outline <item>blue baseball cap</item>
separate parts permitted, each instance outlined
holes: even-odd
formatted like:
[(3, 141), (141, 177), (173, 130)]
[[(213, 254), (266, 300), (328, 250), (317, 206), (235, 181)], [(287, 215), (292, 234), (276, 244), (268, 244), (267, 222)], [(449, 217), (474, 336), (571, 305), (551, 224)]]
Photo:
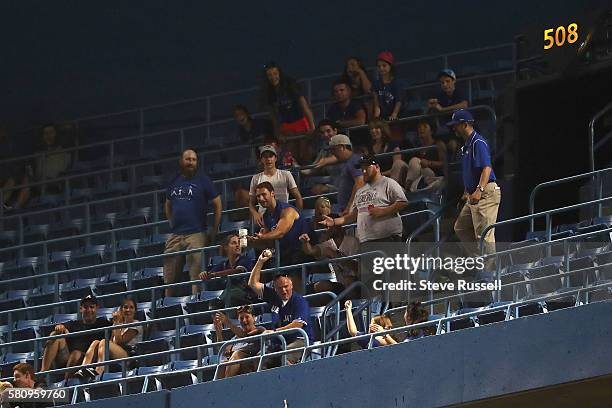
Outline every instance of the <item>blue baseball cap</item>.
[(452, 127), (460, 123), (470, 123), (474, 122), (474, 119), (472, 115), (469, 111), (461, 109), (454, 112), (452, 116), (451, 121), (447, 122), (445, 126), (453, 128)]
[(457, 79), (454, 71), (450, 69), (442, 69), (438, 74), (438, 79), (443, 76), (447, 76), (455, 80)]

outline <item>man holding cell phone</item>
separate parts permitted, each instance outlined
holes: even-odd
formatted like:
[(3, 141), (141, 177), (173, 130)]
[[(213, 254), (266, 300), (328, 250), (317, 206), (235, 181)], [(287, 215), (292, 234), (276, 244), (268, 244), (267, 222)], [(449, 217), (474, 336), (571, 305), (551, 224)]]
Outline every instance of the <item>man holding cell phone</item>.
[(361, 168), (363, 175), (366, 184), (356, 192), (354, 201), (350, 211), (347, 215), (336, 218), (325, 216), (321, 224), (330, 228), (334, 226), (349, 224), (357, 221), (357, 236), (361, 244), (368, 242), (401, 242), (403, 227), (399, 212), (407, 206), (408, 202), (403, 189), (396, 181), (381, 174), (380, 166), (374, 155), (364, 155), (360, 160), (357, 166)]

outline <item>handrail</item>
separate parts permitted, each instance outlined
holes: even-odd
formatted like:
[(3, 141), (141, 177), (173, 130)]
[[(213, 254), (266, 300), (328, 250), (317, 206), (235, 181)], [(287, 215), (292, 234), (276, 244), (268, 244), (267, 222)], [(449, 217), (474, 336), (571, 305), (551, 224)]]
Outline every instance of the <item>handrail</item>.
[[(367, 309), (367, 322), (370, 322), (372, 313), (372, 303), (373, 301), (370, 290), (362, 281), (355, 281), (341, 292), (338, 296), (330, 301), (324, 308), (322, 315), (323, 320), (322, 329), (322, 342), (325, 342), (335, 336), (337, 340), (341, 329), (340, 318), (340, 311), (341, 313), (340, 301), (342, 300), (355, 289), (359, 288), (363, 289), (366, 294), (365, 298), (366, 302), (358, 306), (357, 313), (361, 313), (365, 309)], [(327, 328), (327, 315), (329, 311), (334, 306), (336, 306), (335, 311), (335, 319), (336, 327), (328, 333)], [(387, 255), (382, 251), (376, 251), (382, 254)], [(335, 350), (331, 350), (332, 356), (335, 352)], [(322, 354), (326, 353), (324, 348)]]
[[(74, 179), (95, 176), (125, 170), (134, 170), (138, 167), (148, 166), (169, 162), (177, 162), (177, 157), (168, 157), (166, 158), (156, 159), (139, 163), (134, 163), (92, 171), (80, 174), (75, 174), (66, 176), (62, 176), (51, 179), (46, 179), (41, 181), (31, 182), (24, 184), (16, 185), (12, 187), (3, 189), (7, 191), (15, 191), (26, 187), (39, 186), (49, 184), (55, 184)], [(202, 157), (234, 150), (251, 149), (252, 145), (239, 145), (237, 146), (228, 147), (202, 152)], [(200, 161), (204, 161), (203, 157)], [(68, 200), (71, 197), (67, 197)]]
[[(248, 336), (226, 341), (222, 345), (219, 350), (218, 356), (220, 364), (218, 364), (214, 374), (213, 381), (218, 378), (218, 372), (221, 365), (221, 360), (223, 353), (228, 346), (233, 344), (240, 343), (249, 342), (249, 340), (259, 340), (261, 345), (261, 351), (258, 356), (259, 360), (257, 371), (258, 373), (260, 371), (264, 356), (266, 355), (265, 350), (265, 346), (264, 339), (275, 337), (280, 339), (282, 346), (282, 350), (286, 350), (286, 340), (283, 335), (295, 332), (304, 337), (305, 346), (309, 345), (310, 343), (308, 336), (304, 329), (300, 328), (292, 328), (287, 330), (271, 333), (262, 333), (258, 335)], [(234, 362), (232, 362), (226, 365), (230, 365)]]
[[(605, 229), (571, 236), (550, 241), (537, 243), (529, 246), (528, 248), (536, 248), (548, 246), (555, 243), (567, 242), (582, 238), (599, 234), (603, 232), (612, 232), (612, 227)], [(475, 290), (433, 299), (433, 296), (427, 301), (423, 301), (422, 304), (431, 306), (432, 310), (434, 305), (441, 301), (454, 300), (468, 295), (482, 292), (487, 290)], [(507, 255), (516, 252), (523, 251), (527, 247), (518, 247), (484, 255), (484, 258), (493, 257), (498, 257), (501, 255)], [(580, 272), (595, 270), (609, 264), (568, 271), (554, 276), (562, 276), (576, 274)], [(550, 279), (552, 276), (547, 276), (540, 278), (531, 278), (530, 282), (541, 280)], [(525, 282), (516, 282), (501, 285), (502, 288), (509, 286), (514, 286)], [(564, 259), (565, 265), (569, 265), (569, 254), (567, 251)], [(498, 263), (497, 274), (497, 279), (500, 279), (502, 271)], [(386, 313), (397, 308), (395, 308), (384, 311)]]
[[(597, 176), (599, 182), (598, 193), (599, 199), (603, 198), (603, 180), (600, 175), (608, 172), (612, 172), (612, 167), (588, 172), (544, 182), (540, 183), (534, 187), (530, 194), (529, 201), (529, 208), (530, 214), (533, 214), (535, 210), (535, 198), (537, 193), (543, 188), (566, 183), (575, 180)], [(530, 225), (530, 231), (534, 232), (534, 220), (531, 220)], [(601, 216), (601, 205), (599, 208), (599, 216)]]
[(548, 247), (552, 244), (558, 244), (563, 243), (567, 241), (574, 241), (579, 238), (583, 238), (591, 236), (600, 234), (604, 232), (612, 232), (612, 226), (607, 228), (575, 235), (572, 235), (562, 238), (534, 243), (528, 246), (519, 247), (497, 251), (493, 253), (483, 254), (482, 257), (485, 258), (498, 257), (501, 255), (505, 255), (510, 254), (514, 252), (518, 252), (523, 251), (527, 248), (531, 248)]
[[(393, 334), (436, 325), (438, 329), (436, 334), (442, 334), (441, 329), (442, 325), (455, 320), (476, 317), (482, 314), (505, 310), (506, 321), (511, 317), (510, 311), (526, 304), (531, 304), (535, 302), (543, 302), (577, 293), (576, 307), (582, 291), (587, 293), (591, 291), (606, 288), (612, 285), (612, 281), (585, 288), (579, 288), (561, 293), (550, 294), (530, 299), (492, 307), (480, 308), (471, 312), (444, 317), (438, 319), (411, 325), (407, 325), (383, 331), (382, 334)], [(330, 341), (319, 344), (282, 352), (276, 354), (281, 355), (303, 348), (302, 361), (305, 361), (306, 357), (311, 351), (341, 344), (349, 343), (364, 339), (369, 339), (368, 348), (371, 348), (375, 336), (381, 335), (381, 333), (369, 333), (362, 335), (344, 339)], [(206, 348), (212, 348), (223, 343), (216, 342), (209, 344), (184, 347), (177, 349), (120, 359), (112, 360), (123, 364), (124, 360), (129, 360), (157, 355), (174, 354), (186, 350)], [(108, 363), (109, 361), (72, 367), (68, 369), (51, 370), (45, 373), (65, 372), (67, 370), (73, 370), (83, 367), (92, 367)], [(214, 365), (209, 365), (183, 370), (172, 371), (175, 373), (197, 371), (204, 369), (209, 369)], [(121, 379), (105, 380), (98, 384), (109, 384), (127, 381), (125, 370)], [(167, 373), (157, 373), (147, 375), (130, 377), (129, 380), (140, 379), (149, 376), (163, 376)], [(80, 387), (90, 387), (92, 384), (83, 384), (75, 387), (75, 391)], [(403, 310), (403, 306), (387, 311), (392, 312)], [(198, 365), (202, 363), (202, 359), (198, 359)], [(242, 359), (235, 362), (249, 360), (250, 359)], [(270, 352), (269, 356), (275, 354)], [(588, 296), (585, 301), (588, 303)]]
[[(129, 287), (130, 279), (130, 271), (128, 271), (128, 291), (97, 296), (101, 298), (115, 296), (122, 294), (128, 295), (134, 293), (171, 288), (196, 284), (201, 284), (202, 280), (197, 280), (167, 284), (138, 289), (133, 289)], [(217, 247), (204, 247), (164, 254), (151, 255), (151, 256), (111, 262), (104, 264), (95, 265), (96, 268), (112, 266), (123, 263), (137, 262), (148, 259), (168, 257), (168, 256), (186, 254)], [(78, 303), (78, 299), (26, 307), (0, 311), (0, 315), (22, 312), (46, 308), (53, 308), (67, 305), (73, 303)], [(327, 265), (330, 261), (326, 259), (322, 260), (314, 261), (299, 264), (274, 267), (262, 270), (262, 273), (267, 273), (285, 271), (320, 265)], [(334, 262), (338, 262), (355, 259), (379, 253), (382, 251), (369, 251), (352, 255), (334, 258)], [(58, 271), (36, 276), (38, 277), (51, 276), (56, 277), (56, 291), (58, 283), (57, 275), (68, 272), (69, 271)], [(25, 277), (2, 281), (0, 283), (5, 284), (17, 281), (33, 279), (31, 277)], [(234, 278), (243, 277), (248, 277), (251, 271), (230, 275)], [(83, 267), (69, 270), (73, 272), (87, 269), (92, 267)]]
[(591, 172), (595, 171), (595, 154), (596, 150), (595, 143), (595, 122), (600, 118), (606, 113), (612, 109), (612, 102), (610, 102), (598, 112), (595, 114), (589, 123), (589, 137), (590, 141), (589, 145), (590, 149), (589, 150), (590, 168)]
[[(180, 322), (181, 320), (223, 312), (232, 311), (237, 309), (237, 307), (230, 307), (184, 314), (151, 319), (142, 321), (136, 321), (129, 323), (125, 323), (99, 328), (89, 329), (71, 333), (50, 335), (28, 339), (5, 342), (0, 345), (0, 348), (4, 349), (17, 345), (35, 343), (43, 343), (48, 340), (53, 340), (63, 338), (82, 336), (84, 334), (89, 334), (103, 332), (106, 334), (111, 330), (152, 325), (162, 322), (173, 321), (180, 324), (175, 326), (174, 330), (178, 333), (181, 327)], [(314, 298), (322, 296), (336, 296), (331, 292), (322, 292), (320, 293), (302, 295), (306, 299)], [(267, 305), (266, 301), (252, 304), (253, 307), (263, 307)], [(49, 370), (49, 372), (61, 372), (61, 370)], [(132, 357), (118, 360), (126, 360), (133, 359), (136, 357)], [(35, 344), (34, 353), (36, 354), (38, 350)], [(168, 352), (173, 352), (176, 350), (169, 350)], [(202, 346), (210, 347), (208, 344)], [(127, 295), (128, 291), (123, 293)], [(149, 289), (156, 289), (154, 288), (146, 288)], [(72, 302), (79, 302), (77, 301), (69, 301)], [(152, 301), (152, 306), (155, 304)]]
[[(380, 333), (370, 333), (345, 339), (334, 340), (315, 345), (310, 345), (296, 349), (267, 354), (269, 355), (282, 355), (302, 349), (302, 362), (305, 361), (307, 355), (314, 350), (357, 341), (361, 339), (368, 339), (368, 348), (372, 347), (374, 337), (383, 334), (390, 335), (406, 331), (433, 326), (438, 326), (436, 334), (440, 335), (444, 323), (449, 323), (455, 320), (476, 317), (482, 314), (505, 310), (505, 320), (510, 319), (511, 315), (510, 311), (526, 304), (545, 301), (577, 293), (576, 308), (581, 291), (587, 293), (591, 291), (606, 288), (612, 285), (612, 281), (585, 288), (581, 288), (556, 294), (548, 295), (524, 301), (520, 301), (488, 308), (482, 308), (468, 313), (456, 314), (438, 319), (420, 323), (408, 325), (386, 330)], [(127, 378), (125, 370), (123, 371), (122, 378), (97, 382), (105, 385), (124, 382), (130, 380), (136, 380), (145, 379), (150, 376), (155, 377), (161, 377), (178, 373), (198, 371), (205, 369), (211, 369), (214, 365), (200, 366), (202, 359), (198, 358), (198, 367), (182, 370), (178, 370), (168, 373), (158, 373), (131, 377)], [(116, 362), (121, 362), (124, 368), (124, 360), (128, 360), (150, 356), (175, 353), (196, 348), (200, 351), (201, 347), (213, 348), (221, 343), (215, 342), (210, 344), (187, 347), (122, 359), (112, 360)], [(93, 384), (82, 384), (74, 387), (74, 395), (81, 388), (91, 387)], [(71, 371), (82, 367), (93, 367), (107, 362), (71, 367)], [(259, 356), (239, 360), (235, 362), (245, 361), (258, 358)], [(388, 310), (392, 312), (399, 311), (402, 307)], [(219, 365), (228, 365), (232, 363), (217, 363), (217, 371)], [(61, 369), (46, 372), (66, 371), (68, 369)], [(146, 392), (144, 386), (142, 392)], [(588, 296), (585, 301), (588, 303)]]
[(497, 227), (505, 225), (517, 223), (517, 222), (530, 220), (544, 216), (546, 217), (546, 237), (547, 241), (551, 240), (552, 229), (551, 220), (552, 215), (592, 205), (601, 203), (612, 200), (612, 196), (604, 198), (558, 208), (514, 218), (502, 221), (486, 226), (481, 235), (480, 244), (481, 254), (484, 253), (484, 239), (488, 231)]
[[(456, 314), (438, 319), (390, 329), (379, 332), (371, 333), (367, 333), (362, 335), (309, 346), (306, 351), (306, 354), (312, 350), (322, 349), (324, 347), (349, 343), (357, 341), (360, 339), (369, 339), (369, 349), (372, 344), (372, 338), (386, 334), (394, 334), (414, 329), (418, 329), (438, 325), (438, 330), (436, 335), (442, 334), (440, 329), (444, 323), (449, 323), (455, 320), (460, 320), (477, 316), (482, 314), (505, 310), (508, 311), (524, 305), (551, 300), (558, 298), (566, 297), (575, 293), (586, 292), (606, 288), (612, 286), (612, 281), (611, 281), (585, 288), (579, 288), (561, 293), (550, 294), (535, 298), (511, 303), (506, 305), (501, 305), (490, 308), (486, 307), (466, 313), (460, 314)], [(405, 306), (397, 308), (389, 309), (387, 313), (405, 308)], [(512, 314), (506, 312), (506, 319)]]
[[(22, 243), (8, 247), (0, 248), (0, 252), (16, 251), (25, 248), (36, 246), (43, 246), (43, 254), (49, 244), (78, 239), (88, 239), (89, 237), (101, 235), (111, 235), (111, 239), (119, 232), (131, 230), (153, 228), (168, 224), (168, 220), (155, 221), (160, 212), (155, 209), (159, 204), (157, 198), (154, 198), (153, 221), (148, 223), (123, 227), (112, 228), (107, 230), (91, 232), (87, 232), (76, 235), (51, 239), (47, 239), (28, 243)], [(29, 215), (33, 215), (51, 212), (60, 210), (63, 211), (78, 207), (85, 206), (87, 211), (85, 219), (86, 230), (90, 229), (91, 223), (91, 206), (114, 201), (118, 198), (108, 198), (95, 201), (90, 201), (58, 208), (48, 209), (26, 214), (18, 214), (9, 218), (20, 218)], [(155, 190), (151, 192), (141, 193), (119, 197), (119, 199), (125, 199), (151, 195), (155, 196), (165, 192), (165, 190)], [(221, 211), (222, 215), (249, 209), (246, 207), (238, 207), (240, 208), (226, 209)], [(302, 199), (309, 199), (321, 196), (332, 196), (337, 194), (337, 192), (332, 192), (314, 196), (306, 196)], [(223, 183), (236, 179), (253, 177), (249, 175), (219, 180), (217, 181)], [(23, 241), (23, 221), (20, 222), (20, 242)], [(210, 211), (207, 216), (215, 214)], [(289, 202), (294, 202), (296, 199), (290, 199)], [(117, 248), (111, 248), (115, 253)]]
[[(53, 179), (49, 179), (37, 182), (18, 185), (5, 189), (8, 191), (18, 190), (25, 187), (57, 183), (66, 179), (70, 179), (103, 174), (121, 170), (126, 170), (142, 166), (148, 166), (168, 161), (173, 161), (177, 158), (166, 158), (164, 159), (158, 159), (141, 163), (137, 163), (106, 169), (99, 170), (82, 174), (58, 177)], [(421, 119), (432, 118), (448, 115), (448, 112), (436, 112), (424, 114), (404, 117), (392, 122), (393, 123), (401, 123), (417, 121)], [(252, 145), (241, 145), (230, 147), (203, 152), (204, 155), (218, 153), (232, 150), (252, 148)], [(486, 105), (478, 105), (467, 108), (472, 111), (483, 110), (490, 114), (493, 121), (497, 122), (495, 111), (490, 107)], [(346, 129), (349, 135), (351, 130), (356, 130), (367, 129), (367, 124), (351, 127)], [(491, 137), (494, 139), (494, 135)]]
[[(12, 219), (20, 219), (19, 226), (19, 238), (20, 246), (27, 244), (23, 244), (23, 217), (48, 213), (53, 213), (57, 211), (65, 211), (74, 208), (81, 207), (85, 207), (85, 221), (86, 231), (89, 230), (92, 220), (92, 214), (91, 207), (98, 204), (114, 202), (138, 197), (153, 196), (153, 219), (155, 223), (158, 219), (159, 213), (159, 199), (155, 196), (166, 191), (163, 189), (140, 193), (137, 193), (102, 199), (75, 204), (67, 204), (60, 207), (47, 209), (24, 213), (17, 214), (0, 218), (0, 221)], [(391, 156), (397, 154), (406, 154), (418, 152), (437, 148), (433, 145), (414, 148), (405, 149), (395, 152), (379, 153), (375, 157), (382, 157)], [(215, 180), (212, 182), (222, 184), (221, 189), (226, 192), (228, 183), (239, 180), (250, 178), (254, 176), (250, 174), (246, 175), (238, 176)], [(236, 212), (247, 209), (245, 206), (241, 208), (223, 210), (222, 213)], [(298, 171), (312, 167), (312, 164), (291, 169), (291, 171)], [(0, 248), (0, 253), (4, 250), (16, 250), (16, 246), (8, 248)], [(144, 224), (137, 226), (140, 228), (146, 228), (151, 224)], [(116, 229), (114, 228), (109, 230), (104, 231), (104, 233), (110, 233)], [(337, 192), (322, 194), (329, 195), (337, 194)], [(308, 196), (303, 199), (313, 198), (316, 196)], [(65, 195), (70, 193), (67, 187)], [(0, 200), (2, 196), (2, 192), (0, 190)], [(74, 236), (69, 238), (74, 240)], [(222, 197), (227, 196), (224, 193)]]

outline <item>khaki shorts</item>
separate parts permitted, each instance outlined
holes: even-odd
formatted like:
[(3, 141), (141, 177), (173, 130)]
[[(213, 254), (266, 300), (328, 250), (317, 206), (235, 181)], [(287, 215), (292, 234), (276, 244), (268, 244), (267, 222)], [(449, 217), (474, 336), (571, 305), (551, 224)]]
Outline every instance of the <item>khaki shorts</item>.
[[(190, 280), (195, 280), (199, 279), (199, 274), (202, 270), (201, 263), (201, 252), (194, 252), (184, 256), (164, 257), (164, 282), (167, 284), (178, 282), (181, 275), (186, 257), (189, 270)], [(166, 243), (164, 253), (170, 253), (185, 250), (199, 248), (206, 246), (206, 237), (204, 232), (184, 235), (175, 234), (171, 234)]]

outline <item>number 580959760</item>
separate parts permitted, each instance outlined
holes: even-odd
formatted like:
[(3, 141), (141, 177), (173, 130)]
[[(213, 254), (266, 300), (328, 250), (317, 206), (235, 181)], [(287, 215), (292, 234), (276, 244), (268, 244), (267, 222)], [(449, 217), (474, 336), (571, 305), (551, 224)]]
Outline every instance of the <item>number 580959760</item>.
[(575, 43), (578, 39), (578, 23), (572, 23), (568, 25), (567, 30), (564, 26), (560, 26), (556, 28), (546, 29), (544, 32), (544, 50), (550, 49), (554, 46), (560, 47), (567, 43), (571, 44)]

